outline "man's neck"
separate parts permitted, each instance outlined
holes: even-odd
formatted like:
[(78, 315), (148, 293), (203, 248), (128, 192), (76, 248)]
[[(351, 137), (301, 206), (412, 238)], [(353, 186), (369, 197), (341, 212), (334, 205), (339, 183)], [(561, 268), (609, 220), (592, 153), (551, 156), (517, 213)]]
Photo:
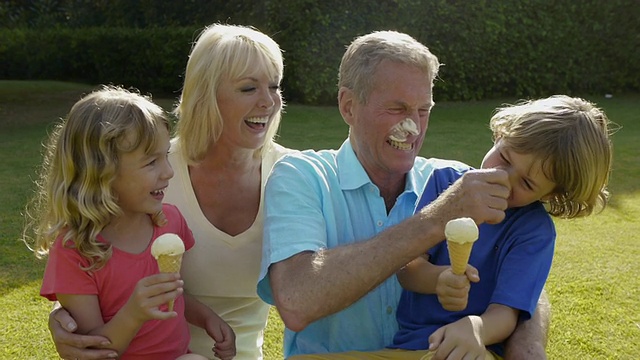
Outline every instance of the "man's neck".
[(406, 179), (406, 174), (400, 178), (394, 177), (393, 179), (389, 178), (385, 179), (385, 181), (377, 181), (372, 179), (373, 183), (378, 187), (381, 196), (384, 200), (388, 214), (394, 205), (399, 195), (403, 193), (405, 189)]

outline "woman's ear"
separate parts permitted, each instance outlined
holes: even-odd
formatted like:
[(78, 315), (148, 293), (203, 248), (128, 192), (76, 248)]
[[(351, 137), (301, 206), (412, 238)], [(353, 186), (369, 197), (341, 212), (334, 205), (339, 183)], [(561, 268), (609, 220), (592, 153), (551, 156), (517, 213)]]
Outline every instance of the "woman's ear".
[(344, 120), (348, 125), (352, 125), (354, 117), (354, 113), (353, 108), (356, 103), (355, 99), (355, 95), (353, 91), (345, 87), (340, 87), (338, 95), (338, 104), (339, 110)]

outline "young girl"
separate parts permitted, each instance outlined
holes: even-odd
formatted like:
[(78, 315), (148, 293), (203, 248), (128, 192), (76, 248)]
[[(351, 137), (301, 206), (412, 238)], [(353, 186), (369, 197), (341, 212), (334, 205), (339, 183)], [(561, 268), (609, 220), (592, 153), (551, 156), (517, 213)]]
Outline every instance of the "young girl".
[[(49, 255), (40, 295), (58, 302), (72, 314), (78, 325), (78, 333), (103, 335), (112, 342), (104, 348), (116, 350), (121, 359), (206, 359), (200, 355), (188, 354), (189, 332), (186, 319), (182, 283), (178, 274), (160, 274), (156, 261), (150, 253), (151, 243), (163, 233), (174, 233), (181, 237), (187, 250), (194, 245), (193, 236), (177, 207), (161, 203), (173, 172), (167, 158), (169, 147), (169, 125), (162, 109), (145, 97), (117, 87), (105, 87), (83, 98), (73, 106), (66, 120), (56, 128), (47, 145), (37, 193), (30, 209), (37, 256)], [(218, 317), (216, 355), (223, 359), (231, 359), (235, 354), (235, 337), (231, 328)], [(163, 211), (168, 221), (164, 227), (154, 226), (150, 214)], [(165, 304), (175, 299), (174, 311), (168, 311)]]

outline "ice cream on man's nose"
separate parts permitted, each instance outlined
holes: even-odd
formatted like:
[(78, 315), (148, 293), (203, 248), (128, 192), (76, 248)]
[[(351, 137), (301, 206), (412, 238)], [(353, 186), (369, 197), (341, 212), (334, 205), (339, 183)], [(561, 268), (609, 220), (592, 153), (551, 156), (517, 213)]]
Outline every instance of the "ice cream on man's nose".
[(406, 118), (394, 126), (391, 131), (391, 136), (390, 134), (389, 138), (394, 141), (401, 142), (407, 141), (406, 140), (409, 135), (419, 135), (419, 129), (416, 123), (410, 118)]

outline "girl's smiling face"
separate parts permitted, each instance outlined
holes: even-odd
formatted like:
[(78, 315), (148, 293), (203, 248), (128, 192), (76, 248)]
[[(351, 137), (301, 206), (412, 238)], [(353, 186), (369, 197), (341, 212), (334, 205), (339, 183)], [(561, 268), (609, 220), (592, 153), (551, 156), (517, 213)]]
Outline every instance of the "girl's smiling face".
[(498, 139), (494, 145), (486, 154), (481, 165), (482, 168), (497, 168), (505, 170), (509, 175), (511, 187), (511, 193), (507, 203), (509, 208), (525, 206), (539, 200), (543, 200), (554, 192), (556, 184), (548, 178), (543, 170), (543, 161), (532, 154), (523, 154), (514, 151), (504, 144), (504, 140)]
[(155, 146), (150, 153), (146, 153), (144, 147), (140, 146), (134, 151), (120, 154), (118, 170), (112, 186), (114, 192), (118, 198), (117, 202), (126, 217), (136, 214), (153, 214), (161, 210), (165, 190), (174, 174), (168, 159), (168, 153), (170, 145), (168, 129), (159, 126)]

